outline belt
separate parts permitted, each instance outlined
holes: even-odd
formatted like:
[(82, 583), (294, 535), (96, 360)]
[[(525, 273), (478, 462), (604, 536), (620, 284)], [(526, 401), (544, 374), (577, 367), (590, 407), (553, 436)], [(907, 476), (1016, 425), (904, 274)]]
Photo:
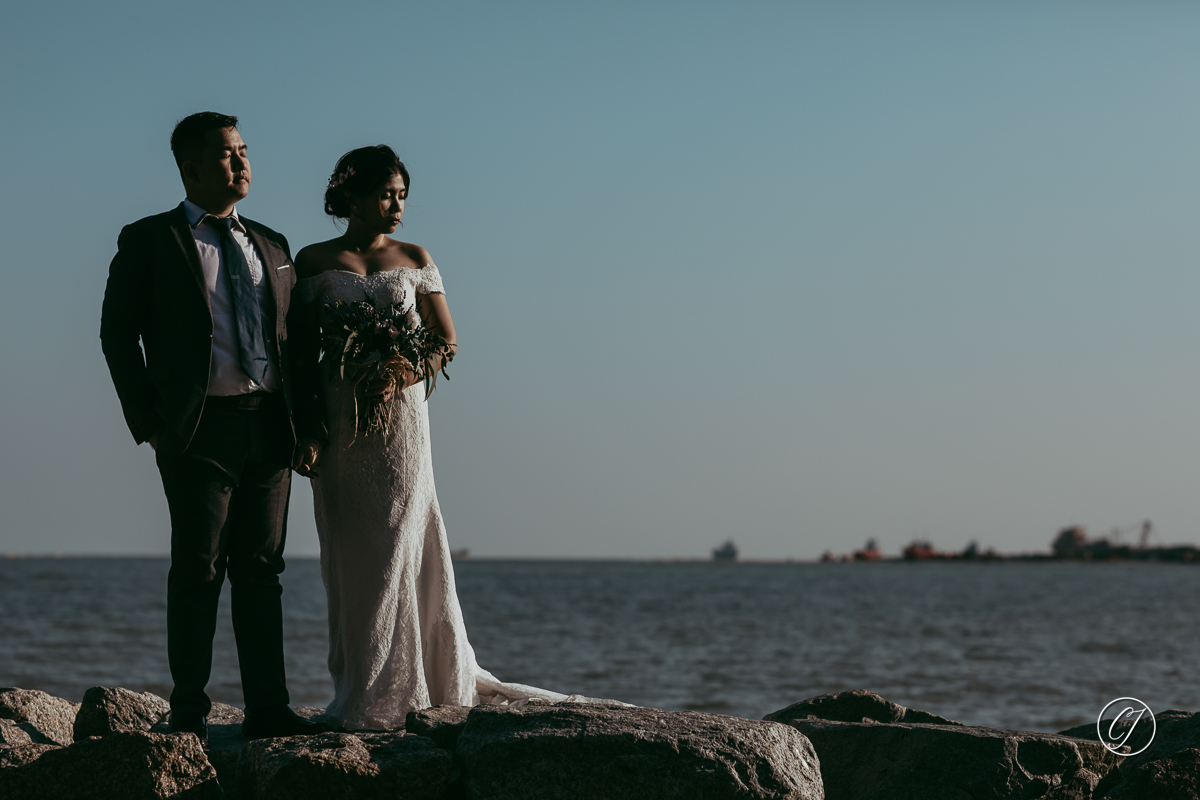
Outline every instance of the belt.
[(230, 410), (249, 411), (263, 410), (271, 407), (274, 403), (282, 398), (282, 392), (267, 392), (263, 391), (236, 395), (224, 396), (208, 395), (204, 403), (207, 408), (214, 408)]

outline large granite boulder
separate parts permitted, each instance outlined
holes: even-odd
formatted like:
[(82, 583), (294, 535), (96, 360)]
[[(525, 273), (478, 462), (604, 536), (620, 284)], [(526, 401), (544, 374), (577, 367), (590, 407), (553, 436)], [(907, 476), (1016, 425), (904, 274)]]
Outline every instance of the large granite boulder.
[(241, 725), (244, 718), (244, 712), (236, 707), (220, 703), (213, 703), (208, 718), (208, 742), (207, 753), (209, 760), (217, 771), (222, 788), (233, 797), (239, 797), (237, 782), (239, 762), (243, 747), (251, 741), (242, 736)]
[(156, 724), (165, 720), (170, 710), (169, 702), (151, 693), (137, 693), (124, 688), (93, 687), (86, 692), (73, 724), (74, 739), (78, 741), (93, 736), (102, 736), (123, 731), (148, 731)]
[(433, 740), (439, 747), (454, 752), (458, 739), (465, 724), (471, 708), (462, 706), (439, 706), (410, 712), (406, 716), (405, 731), (423, 736)]
[(73, 732), (74, 720), (80, 705), (50, 695), (43, 691), (14, 688), (0, 688), (0, 719), (6, 719), (21, 723), (30, 723), (45, 736), (57, 744), (68, 745), (74, 741)]
[[(61, 749), (61, 746), (53, 744), (18, 744), (0, 747), (0, 773), (6, 769), (24, 766), (36, 760), (47, 751)], [(3, 786), (3, 777), (0, 775), (0, 786)]]
[(1120, 779), (1118, 784), (1102, 796), (1107, 800), (1200, 800), (1200, 749), (1188, 748), (1155, 760), (1131, 763), (1117, 771)]
[[(242, 796), (239, 784), (239, 768), (244, 748), (252, 741), (242, 735), (241, 726), (244, 719), (244, 710), (222, 703), (213, 703), (207, 718), (208, 724), (208, 743), (206, 749), (207, 757), (218, 773), (220, 784), (229, 798), (234, 799)], [(297, 706), (293, 709), (303, 716), (310, 718), (322, 714), (325, 709), (310, 707)], [(169, 728), (168, 720), (163, 720), (153, 726), (152, 731), (166, 733)]]
[(721, 800), (725, 798), (815, 800), (823, 798), (820, 763), (808, 739), (784, 725), (695, 712), (668, 712), (655, 709), (570, 702), (554, 704), (531, 703), (521, 708), (481, 706), (471, 710), (455, 749), (465, 787), (471, 797), (492, 800), (528, 800), (570, 798), (574, 800), (654, 800), (664, 798)]
[[(1200, 796), (1200, 766), (1197, 762), (1197, 754), (1200, 750), (1200, 713), (1175, 710), (1167, 710), (1156, 714), (1152, 740), (1143, 752), (1119, 759), (1119, 768), (1109, 773), (1096, 792), (1098, 798), (1124, 799), (1145, 797), (1165, 800), (1169, 798), (1194, 798)], [(1096, 725), (1092, 723), (1070, 729), (1062, 733), (1099, 741)], [(1133, 737), (1148, 736), (1150, 732), (1145, 721), (1139, 721)], [(1129, 723), (1118, 723), (1116, 731), (1119, 736), (1128, 730)]]
[(768, 715), (764, 719), (783, 722), (810, 716), (826, 720), (848, 722), (861, 722), (872, 721), (884, 723), (900, 722), (949, 725), (962, 725), (957, 722), (926, 712), (905, 707), (889, 701), (869, 690), (853, 690), (837, 693), (825, 694), (790, 706)]
[[(245, 713), (236, 707), (220, 703), (213, 703), (208, 718), (208, 743), (205, 749), (209, 761), (217, 771), (220, 784), (230, 798), (241, 797), (237, 785), (239, 759), (243, 748), (250, 741), (241, 735), (241, 725)], [(167, 733), (169, 729), (169, 718), (157, 723), (150, 729), (154, 732)]]
[(1105, 775), (1116, 767), (1118, 758), (1098, 743), (1051, 734), (954, 725), (830, 721), (808, 716), (787, 722), (810, 739), (819, 755), (827, 800), (958, 800), (992, 798), (1041, 798), (1045, 800), (1089, 800)]
[(0, 720), (0, 747), (11, 747), (32, 744), (33, 740), (29, 729), (40, 734), (30, 723), (17, 723), (10, 720)]
[[(1145, 741), (1153, 736), (1153, 749), (1148, 752), (1163, 754), (1192, 746), (1200, 747), (1200, 716), (1191, 712), (1172, 709), (1154, 714), (1156, 731), (1152, 732), (1151, 725), (1144, 719), (1133, 722), (1127, 720), (1119, 722), (1112, 726), (1113, 735), (1122, 740), (1131, 726), (1136, 724), (1137, 728), (1129, 742), (1138, 750)], [(1099, 732), (1095, 721), (1058, 732), (1062, 735), (1099, 741)]]
[(215, 800), (222, 797), (215, 771), (206, 758), (199, 741), (194, 735), (167, 735), (143, 732), (124, 732), (78, 742), (66, 747), (28, 745), (12, 749), (15, 759), (0, 768), (0, 798), (52, 798), (60, 800)]
[(238, 782), (242, 796), (248, 800), (332, 800), (336, 798), (359, 800), (436, 800), (444, 796), (451, 778), (452, 756), (425, 737), (398, 732), (369, 734), (326, 733), (310, 736), (255, 740), (244, 748), (240, 761)]
[(23, 722), (16, 722), (6, 719), (0, 719), (0, 748), (26, 745), (31, 744), (56, 744), (43, 734), (31, 723)]

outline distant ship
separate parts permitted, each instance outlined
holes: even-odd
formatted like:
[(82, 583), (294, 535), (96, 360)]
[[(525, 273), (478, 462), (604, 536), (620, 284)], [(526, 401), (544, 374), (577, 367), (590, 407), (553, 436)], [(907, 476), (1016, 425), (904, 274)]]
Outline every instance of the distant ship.
[(712, 557), (714, 562), (736, 562), (738, 555), (738, 549), (732, 540), (728, 540), (725, 544), (712, 550)]
[(945, 553), (934, 548), (931, 543), (925, 540), (914, 540), (902, 550), (902, 555), (905, 561), (911, 561), (940, 560), (951, 558), (951, 554)]
[(854, 551), (853, 558), (856, 561), (878, 561), (882, 559), (882, 554), (878, 547), (875, 538), (868, 539), (863, 549)]
[(460, 549), (455, 549), (450, 551), (450, 554), (453, 561), (466, 561), (469, 557), (469, 548), (462, 548)]

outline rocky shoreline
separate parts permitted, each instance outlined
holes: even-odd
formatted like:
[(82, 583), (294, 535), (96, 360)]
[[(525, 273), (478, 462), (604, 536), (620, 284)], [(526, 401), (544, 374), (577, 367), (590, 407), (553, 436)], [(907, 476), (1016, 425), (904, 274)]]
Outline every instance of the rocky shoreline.
[[(214, 706), (207, 748), (192, 734), (166, 734), (167, 702), (155, 695), (95, 686), (77, 704), (36, 690), (0, 689), (0, 799), (161, 800), (275, 800), (405, 798), (440, 800), (630, 799), (957, 800), (1007, 797), (1058, 800), (1200, 799), (1200, 714), (1172, 710), (1157, 715), (1157, 736), (1146, 752), (1122, 759), (1097, 742), (1093, 725), (1053, 734), (971, 726), (894, 704), (866, 690), (825, 695), (785, 707), (760, 721), (699, 712), (671, 712), (614, 703), (534, 702), (519, 708), (496, 706), (433, 708), (410, 714), (404, 731), (248, 740), (241, 736), (242, 711), (230, 706)], [(323, 710), (303, 707), (299, 711), (311, 717)]]

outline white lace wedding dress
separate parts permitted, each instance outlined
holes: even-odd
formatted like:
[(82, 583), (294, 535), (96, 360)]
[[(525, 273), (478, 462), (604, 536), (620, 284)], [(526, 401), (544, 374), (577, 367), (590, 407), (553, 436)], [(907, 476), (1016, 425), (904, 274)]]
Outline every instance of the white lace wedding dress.
[[(466, 632), (456, 592), (446, 533), (435, 490), (424, 385), (409, 387), (395, 406), (393, 428), (386, 442), (378, 435), (354, 437), (353, 402), (342, 403), (344, 386), (335, 369), (323, 368), (329, 439), (319, 465), (320, 477), (312, 481), (323, 578), (327, 590), (330, 634), (329, 666), (336, 694), (325, 715), (331, 722), (348, 730), (402, 728), (408, 711), (439, 705), (522, 702), (533, 697), (556, 701), (581, 698), (500, 681), (478, 666)], [(369, 301), (378, 307), (400, 302), (416, 322), (415, 295), (444, 292), (438, 268), (431, 263), (420, 269), (403, 268), (365, 276), (341, 271), (328, 271), (300, 281), (296, 288), (302, 303), (322, 300)]]

